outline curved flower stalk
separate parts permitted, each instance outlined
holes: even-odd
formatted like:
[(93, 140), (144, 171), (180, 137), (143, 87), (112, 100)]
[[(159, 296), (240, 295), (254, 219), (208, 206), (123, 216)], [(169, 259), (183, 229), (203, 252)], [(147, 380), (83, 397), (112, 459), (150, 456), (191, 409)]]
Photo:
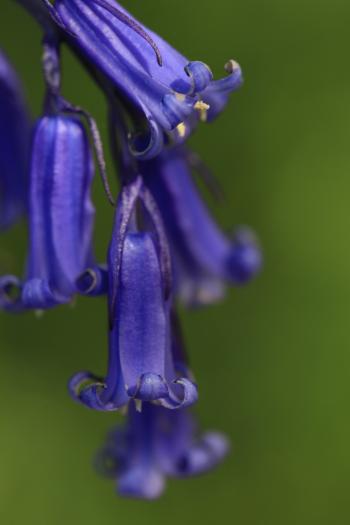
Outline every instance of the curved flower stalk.
[(118, 3), (113, 0), (56, 0), (53, 11), (64, 33), (68, 31), (68, 43), (77, 49), (91, 64), (105, 75), (109, 80), (145, 119), (149, 129), (146, 135), (138, 135), (132, 142), (131, 149), (136, 156), (147, 158), (155, 156), (162, 150), (164, 141), (164, 132), (169, 134), (172, 141), (182, 143), (199, 120), (211, 120), (222, 110), (227, 101), (229, 94), (239, 88), (242, 82), (242, 74), (239, 65), (234, 61), (229, 61), (226, 67), (228, 77), (215, 81), (209, 67), (202, 62), (188, 60), (156, 34), (140, 24)]
[(8, 293), (8, 285), (16, 286), (12, 276), (2, 278), (0, 296), (4, 307), (10, 309), (28, 308), (45, 309), (58, 304), (70, 302), (76, 290), (75, 280), (86, 266), (92, 264), (92, 252), (91, 245), (94, 211), (90, 196), (91, 185), (94, 172), (94, 168), (88, 140), (83, 126), (76, 117), (58, 115), (44, 116), (38, 121), (34, 135), (30, 176), (29, 207), (29, 250), (26, 277), (21, 286), (21, 292), (14, 305)]
[(29, 152), (32, 126), (26, 107), (20, 82), (15, 71), (4, 54), (0, 49), (0, 230), (8, 227), (23, 214), (27, 207), (26, 192), (27, 188)]
[[(176, 409), (190, 405), (197, 400), (197, 387), (190, 378), (184, 363), (175, 361), (171, 346), (174, 335), (170, 318), (171, 301), (170, 262), (166, 241), (154, 202), (143, 186), (142, 179), (138, 178), (123, 190), (116, 213), (115, 224), (108, 256), (109, 338), (109, 360), (107, 376), (103, 379), (98, 378), (87, 372), (78, 373), (71, 379), (69, 386), (72, 397), (92, 409), (107, 411), (120, 409), (133, 399), (139, 402), (153, 402), (170, 409)], [(90, 269), (87, 278), (83, 276), (77, 281), (83, 293), (83, 287), (87, 285), (87, 293), (102, 280), (95, 278), (89, 283), (89, 278), (95, 274)]]
[(108, 434), (105, 445), (98, 453), (95, 461), (97, 470), (103, 475), (116, 480), (118, 493), (123, 496), (144, 499), (157, 499), (164, 490), (167, 477), (183, 478), (202, 474), (216, 467), (225, 457), (229, 449), (229, 443), (225, 436), (217, 432), (207, 432), (200, 435), (194, 419), (189, 410), (170, 411), (147, 403), (143, 407), (142, 412), (138, 412), (131, 404), (128, 413), (128, 419), (125, 427), (117, 427)]
[(177, 292), (186, 303), (196, 305), (210, 303), (222, 297), (225, 283), (241, 285), (249, 281), (261, 269), (262, 257), (255, 238), (247, 228), (238, 228), (232, 239), (223, 233), (214, 221), (200, 196), (192, 178), (187, 151), (181, 147), (165, 151), (159, 156), (151, 161), (140, 163), (140, 170), (144, 176), (144, 180), (156, 201), (161, 212), (172, 251)]

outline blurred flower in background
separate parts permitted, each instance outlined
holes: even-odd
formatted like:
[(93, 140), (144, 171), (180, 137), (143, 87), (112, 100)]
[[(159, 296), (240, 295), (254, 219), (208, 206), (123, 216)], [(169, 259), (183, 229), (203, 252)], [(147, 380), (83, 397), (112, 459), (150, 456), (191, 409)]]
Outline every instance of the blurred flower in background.
[(28, 164), (32, 125), (24, 98), (21, 83), (15, 71), (4, 53), (0, 51), (0, 178), (0, 229), (7, 228), (27, 210), (28, 172)]

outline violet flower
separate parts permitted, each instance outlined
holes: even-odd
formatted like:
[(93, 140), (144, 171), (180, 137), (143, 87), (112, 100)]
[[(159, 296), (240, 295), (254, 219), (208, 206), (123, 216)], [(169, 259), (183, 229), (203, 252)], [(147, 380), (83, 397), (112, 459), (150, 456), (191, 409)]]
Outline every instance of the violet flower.
[(9, 287), (15, 286), (16, 282), (12, 276), (2, 278), (0, 292), (2, 306), (9, 309), (29, 308), (46, 309), (58, 304), (69, 302), (76, 291), (75, 282), (76, 278), (87, 266), (92, 264), (91, 245), (94, 211), (90, 196), (91, 185), (94, 172), (93, 162), (86, 133), (83, 126), (77, 118), (69, 116), (53, 115), (43, 117), (38, 121), (34, 135), (30, 175), (29, 206), (29, 250), (25, 280), (21, 285), (21, 294), (14, 304), (9, 295)]
[(20, 82), (15, 71), (4, 54), (0, 50), (0, 230), (8, 227), (23, 214), (27, 206), (26, 192), (27, 188), (29, 151), (31, 134), (31, 122), (25, 104)]
[(215, 222), (201, 197), (191, 176), (188, 152), (181, 147), (164, 151), (161, 155), (151, 161), (140, 163), (140, 171), (143, 175), (145, 183), (152, 193), (162, 214), (173, 257), (177, 292), (185, 303), (194, 305), (210, 303), (222, 297), (226, 283), (238, 285), (244, 284), (257, 274), (261, 267), (262, 257), (255, 238), (247, 228), (238, 228), (232, 239), (222, 231)]
[(228, 439), (218, 432), (207, 432), (200, 435), (194, 419), (189, 410), (171, 411), (146, 403), (140, 413), (134, 406), (130, 405), (126, 427), (117, 427), (108, 434), (105, 445), (98, 453), (95, 461), (97, 469), (102, 475), (116, 480), (118, 493), (123, 496), (144, 499), (156, 499), (163, 493), (167, 477), (181, 478), (202, 474), (212, 469), (223, 460), (229, 449)]
[[(103, 380), (87, 372), (78, 373), (71, 379), (69, 387), (72, 397), (90, 408), (103, 411), (116, 410), (128, 404), (129, 400), (134, 399), (140, 402), (154, 402), (170, 409), (176, 409), (190, 405), (197, 400), (197, 388), (191, 379), (184, 363), (176, 361), (172, 347), (174, 335), (171, 323), (171, 273), (169, 253), (160, 218), (153, 200), (143, 185), (141, 178), (137, 179), (122, 190), (117, 210), (108, 259), (109, 337), (109, 361), (107, 375)], [(77, 284), (81, 292), (90, 292), (92, 287), (103, 280), (92, 278), (94, 271), (88, 270), (88, 274), (80, 277)]]
[(45, 0), (51, 12), (70, 45), (80, 53), (84, 60), (103, 73), (109, 81), (133, 107), (132, 113), (136, 110), (143, 116), (148, 126), (148, 132), (134, 138), (131, 147), (135, 155), (144, 158), (150, 158), (157, 155), (162, 149), (165, 131), (174, 142), (182, 142), (188, 135), (199, 120), (211, 120), (223, 109), (230, 93), (238, 88), (242, 82), (241, 68), (233, 59), (225, 65), (228, 77), (215, 81), (209, 67), (202, 62), (188, 60), (156, 34), (139, 23), (118, 3), (113, 0), (56, 0), (53, 7)]

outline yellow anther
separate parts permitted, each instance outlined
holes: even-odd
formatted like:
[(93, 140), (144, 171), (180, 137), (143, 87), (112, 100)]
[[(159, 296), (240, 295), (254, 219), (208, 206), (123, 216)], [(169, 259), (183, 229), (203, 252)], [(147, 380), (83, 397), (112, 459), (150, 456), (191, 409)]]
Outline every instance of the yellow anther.
[(181, 102), (184, 102), (186, 98), (186, 95), (176, 92), (175, 95), (176, 99)]
[(210, 108), (210, 106), (204, 102), (202, 101), (197, 101), (194, 107), (197, 111), (199, 111), (200, 116), (200, 120), (203, 122), (206, 122), (207, 120), (207, 112)]
[(186, 126), (184, 122), (181, 122), (176, 128), (177, 131), (180, 137), (180, 138), (184, 138), (186, 135)]
[(142, 412), (142, 408), (143, 404), (142, 400), (137, 399), (133, 400), (135, 401), (135, 405), (136, 411), (140, 413)]

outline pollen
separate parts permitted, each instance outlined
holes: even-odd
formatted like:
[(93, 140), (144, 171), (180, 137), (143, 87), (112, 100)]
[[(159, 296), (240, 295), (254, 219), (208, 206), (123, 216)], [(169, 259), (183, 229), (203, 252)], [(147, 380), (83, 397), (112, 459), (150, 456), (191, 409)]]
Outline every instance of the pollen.
[(141, 413), (142, 413), (143, 404), (142, 401), (143, 400), (135, 399), (135, 404), (136, 412)]
[(177, 131), (180, 138), (184, 138), (186, 135), (186, 126), (184, 122), (181, 122), (176, 128)]
[(179, 102), (184, 102), (186, 100), (186, 96), (184, 94), (176, 92), (175, 94), (176, 98)]
[(198, 111), (200, 116), (200, 120), (203, 122), (206, 122), (207, 120), (207, 113), (210, 108), (210, 106), (204, 102), (202, 101), (198, 101), (194, 106), (194, 108)]

